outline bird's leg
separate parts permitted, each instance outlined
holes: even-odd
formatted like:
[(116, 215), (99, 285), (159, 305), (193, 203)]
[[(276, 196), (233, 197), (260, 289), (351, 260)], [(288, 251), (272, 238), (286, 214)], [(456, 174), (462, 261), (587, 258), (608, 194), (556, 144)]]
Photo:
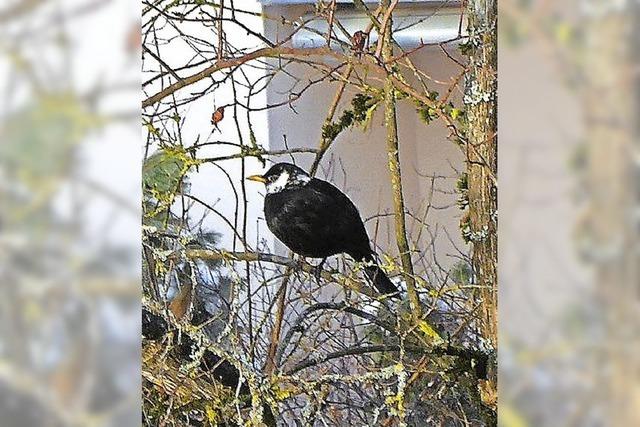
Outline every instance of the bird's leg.
[(322, 259), (322, 260), (318, 265), (314, 267), (314, 274), (316, 278), (316, 279), (319, 283), (322, 275), (323, 267), (327, 259), (326, 257)]

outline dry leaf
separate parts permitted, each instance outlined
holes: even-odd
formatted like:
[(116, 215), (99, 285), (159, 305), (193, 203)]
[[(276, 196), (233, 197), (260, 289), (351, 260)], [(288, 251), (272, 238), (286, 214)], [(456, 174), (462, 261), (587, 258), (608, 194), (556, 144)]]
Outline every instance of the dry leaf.
[(218, 107), (212, 115), (211, 120), (211, 124), (215, 126), (224, 119), (224, 108), (226, 107)]
[(169, 310), (173, 313), (174, 317), (178, 320), (182, 319), (189, 309), (192, 299), (192, 287), (191, 283), (186, 283), (181, 287), (179, 292), (170, 303)]
[(359, 54), (363, 51), (367, 37), (367, 34), (360, 30), (355, 32), (351, 38), (353, 49), (355, 51)]

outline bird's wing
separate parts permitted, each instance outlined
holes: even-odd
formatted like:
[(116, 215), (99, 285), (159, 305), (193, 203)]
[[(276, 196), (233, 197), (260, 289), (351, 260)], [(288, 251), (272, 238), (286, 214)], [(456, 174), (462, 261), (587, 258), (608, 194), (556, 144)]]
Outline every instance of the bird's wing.
[(332, 233), (343, 238), (343, 243), (345, 246), (342, 251), (348, 253), (357, 258), (361, 258), (371, 253), (369, 239), (358, 209), (348, 196), (330, 183), (325, 181), (313, 178), (306, 187), (312, 190), (317, 196), (311, 198), (313, 202), (316, 197), (322, 200), (326, 205), (332, 208), (326, 213), (330, 220)]
[(313, 179), (303, 187), (270, 194), (265, 198), (265, 215), (270, 230), (293, 251), (304, 256), (322, 258), (339, 253), (346, 253), (358, 260), (370, 256), (371, 252), (367, 234), (357, 209), (348, 197), (332, 185), (324, 181)]

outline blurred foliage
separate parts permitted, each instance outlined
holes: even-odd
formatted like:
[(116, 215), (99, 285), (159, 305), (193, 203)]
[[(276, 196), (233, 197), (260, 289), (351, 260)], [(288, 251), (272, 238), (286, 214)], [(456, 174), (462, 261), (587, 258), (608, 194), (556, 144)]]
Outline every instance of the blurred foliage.
[(62, 183), (72, 175), (77, 166), (77, 150), (80, 143), (93, 131), (102, 127), (106, 123), (99, 114), (92, 112), (81, 98), (71, 92), (59, 92), (48, 94), (42, 94), (31, 100), (23, 107), (14, 112), (10, 113), (0, 128), (0, 173), (4, 180), (1, 190), (3, 194), (2, 219), (14, 227), (26, 230), (30, 233), (36, 232), (35, 224), (45, 227), (52, 222), (50, 202), (57, 196)]
[(471, 285), (473, 272), (468, 262), (464, 261), (459, 261), (451, 268), (449, 273), (453, 281), (457, 284), (463, 286)]
[(180, 194), (188, 189), (187, 174), (193, 166), (200, 164), (181, 146), (172, 146), (160, 149), (147, 158), (142, 167), (142, 177), (144, 204), (144, 214), (147, 219), (155, 218), (157, 223), (151, 225), (158, 225), (157, 221), (164, 221), (168, 210), (175, 200), (176, 195)]
[[(92, 80), (100, 61), (91, 55), (79, 59), (74, 25), (95, 11), (87, 2), (74, 2), (73, 7), (84, 6), (82, 13), (70, 14), (68, 6), (44, 1), (13, 1), (0, 5), (2, 44), (0, 55), (2, 105), (0, 111), (0, 284), (4, 296), (0, 304), (0, 424), (4, 426), (41, 425), (128, 425), (129, 417), (137, 414), (139, 392), (135, 375), (130, 374), (138, 365), (135, 340), (139, 293), (131, 264), (138, 264), (135, 238), (117, 240), (96, 213), (96, 206), (109, 210), (109, 225), (121, 226), (131, 219), (131, 210), (121, 208), (130, 201), (108, 185), (95, 187), (86, 170), (94, 142), (109, 143), (93, 137), (113, 122), (102, 109), (103, 96), (112, 94), (110, 81), (103, 77), (100, 90), (84, 89), (87, 80)], [(88, 63), (96, 67), (82, 72), (83, 83), (77, 83), (78, 65)], [(129, 112), (115, 108), (109, 112), (121, 118), (124, 125)], [(118, 95), (127, 94), (127, 81), (118, 80)], [(128, 70), (124, 66), (118, 74), (121, 78)], [(119, 63), (115, 54), (107, 60)], [(133, 135), (139, 135), (132, 121)], [(93, 34), (82, 33), (89, 39)]]
[(518, 413), (516, 409), (510, 403), (506, 402), (501, 402), (499, 409), (499, 418), (498, 427), (528, 427), (529, 423), (524, 419), (522, 415)]
[(23, 109), (7, 118), (4, 126), (0, 131), (3, 142), (0, 146), (0, 162), (34, 192), (54, 177), (61, 177), (69, 173), (76, 159), (74, 150), (90, 131), (102, 126), (106, 123), (101, 116), (89, 110), (84, 102), (71, 92), (40, 95)]

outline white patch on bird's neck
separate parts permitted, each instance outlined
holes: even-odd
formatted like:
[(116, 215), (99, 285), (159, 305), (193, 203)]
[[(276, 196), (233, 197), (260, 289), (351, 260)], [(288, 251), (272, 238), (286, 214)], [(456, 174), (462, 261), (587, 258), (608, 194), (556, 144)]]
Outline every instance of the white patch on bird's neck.
[(289, 180), (290, 175), (287, 171), (282, 171), (282, 172), (275, 181), (268, 183), (266, 186), (267, 193), (271, 194), (279, 192), (283, 190), (286, 186)]
[(276, 180), (266, 185), (267, 194), (271, 194), (279, 192), (290, 186), (299, 185), (304, 185), (312, 179), (308, 176), (304, 175), (297, 175), (291, 176), (287, 171), (283, 171)]

